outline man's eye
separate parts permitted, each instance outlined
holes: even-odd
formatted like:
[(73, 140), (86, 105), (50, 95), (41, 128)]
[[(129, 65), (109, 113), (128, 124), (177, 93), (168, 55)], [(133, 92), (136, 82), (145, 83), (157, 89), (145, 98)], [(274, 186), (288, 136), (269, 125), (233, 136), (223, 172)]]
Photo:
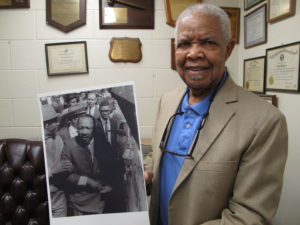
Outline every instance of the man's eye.
[(214, 41), (206, 41), (205, 44), (210, 45), (216, 45), (216, 42)]
[(177, 44), (177, 48), (186, 47), (190, 46), (190, 43), (188, 42), (182, 42)]

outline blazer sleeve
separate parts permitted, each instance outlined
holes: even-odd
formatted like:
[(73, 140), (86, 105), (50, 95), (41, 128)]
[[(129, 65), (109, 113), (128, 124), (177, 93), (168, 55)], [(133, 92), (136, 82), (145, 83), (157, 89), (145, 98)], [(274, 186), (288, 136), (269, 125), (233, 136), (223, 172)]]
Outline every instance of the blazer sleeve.
[(222, 212), (221, 219), (208, 221), (202, 224), (203, 225), (251, 225), (264, 225), (271, 224), (271, 220), (277, 211), (283, 182), (283, 177), (284, 169), (287, 157), (288, 143), (287, 125), (284, 116), (279, 112), (269, 117), (260, 127), (257, 133), (241, 158), (232, 196), (227, 207)]

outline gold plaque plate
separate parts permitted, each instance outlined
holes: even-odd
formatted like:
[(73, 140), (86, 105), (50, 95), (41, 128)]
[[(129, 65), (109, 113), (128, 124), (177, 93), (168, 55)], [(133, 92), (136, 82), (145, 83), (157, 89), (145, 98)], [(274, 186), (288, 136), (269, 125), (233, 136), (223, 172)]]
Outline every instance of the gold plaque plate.
[(0, 0), (0, 6), (11, 6), (12, 4), (12, 0)]
[(76, 28), (85, 24), (86, 22), (86, 0), (46, 0), (46, 14), (47, 24), (65, 32), (68, 32), (75, 29)]
[(141, 46), (142, 46), (141, 42), (139, 38), (112, 38), (110, 42), (110, 46), (109, 57), (111, 61), (116, 62), (131, 62), (135, 63), (140, 61), (142, 58)]
[(58, 23), (64, 25), (62, 26), (67, 26), (74, 22), (75, 22), (80, 19), (80, 13), (79, 8), (80, 10), (79, 0), (52, 0), (51, 4), (52, 12), (52, 20)]

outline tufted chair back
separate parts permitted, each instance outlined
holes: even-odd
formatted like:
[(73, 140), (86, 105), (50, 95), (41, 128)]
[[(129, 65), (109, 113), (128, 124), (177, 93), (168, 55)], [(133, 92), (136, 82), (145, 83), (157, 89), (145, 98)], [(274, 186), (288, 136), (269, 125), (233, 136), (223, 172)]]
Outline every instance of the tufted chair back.
[(49, 216), (47, 196), (47, 191), (42, 141), (32, 141), (20, 139), (0, 139), (0, 225), (49, 225)]

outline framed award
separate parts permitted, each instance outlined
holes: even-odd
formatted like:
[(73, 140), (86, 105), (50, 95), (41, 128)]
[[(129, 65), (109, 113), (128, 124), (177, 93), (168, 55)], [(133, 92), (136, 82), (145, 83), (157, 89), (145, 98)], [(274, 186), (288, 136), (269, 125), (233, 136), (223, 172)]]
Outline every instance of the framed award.
[(201, 0), (184, 0), (186, 1), (180, 0), (165, 0), (166, 18), (167, 19), (166, 23), (171, 26), (175, 27), (177, 18), (182, 11), (189, 6), (197, 3), (201, 3), (203, 1)]
[(100, 29), (154, 29), (154, 0), (142, 0), (144, 1), (138, 0), (99, 0), (99, 23)]
[(30, 8), (30, 0), (0, 0), (0, 9), (3, 8), (9, 9), (10, 8)]
[(295, 13), (296, 4), (296, 0), (268, 0), (268, 22), (273, 23), (281, 20), (294, 15)]
[(46, 0), (46, 20), (47, 24), (67, 33), (85, 24), (86, 22), (86, 0)]
[(263, 5), (245, 16), (244, 19), (244, 47), (247, 48), (253, 47), (267, 42), (267, 28), (266, 17), (267, 19), (266, 12), (266, 4), (263, 4)]
[(261, 57), (252, 58), (244, 60), (244, 76), (243, 87), (246, 89), (255, 93), (262, 94), (265, 92), (265, 56), (261, 56)]
[(266, 0), (244, 0), (244, 10), (247, 10), (255, 6), (264, 1)]
[(79, 42), (53, 43), (45, 44), (46, 57), (47, 71), (48, 75), (58, 75), (77, 74), (81, 74), (88, 73), (88, 67), (87, 52), (86, 41), (81, 41)]
[(266, 52), (266, 60), (267, 64), (266, 71), (266, 90), (271, 91), (299, 92), (300, 90), (299, 76), (300, 70), (299, 64), (300, 60), (300, 56), (299, 52), (300, 48), (300, 42), (296, 42), (289, 44), (285, 45), (267, 49)]

